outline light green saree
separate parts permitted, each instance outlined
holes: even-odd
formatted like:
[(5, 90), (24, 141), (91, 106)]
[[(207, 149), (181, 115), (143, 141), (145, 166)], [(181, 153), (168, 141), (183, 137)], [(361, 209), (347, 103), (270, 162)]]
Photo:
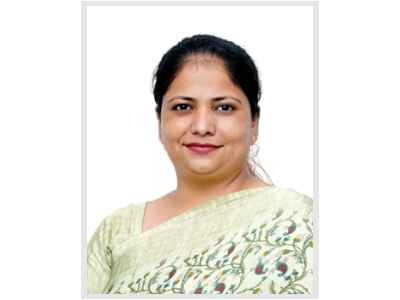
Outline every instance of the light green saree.
[(88, 247), (88, 294), (291, 294), (310, 294), (313, 290), (313, 229), (312, 200), (306, 196), (292, 190), (269, 186), (244, 190), (219, 197), (177, 216), (158, 226), (142, 233), (141, 227), (145, 204), (133, 204), (118, 210), (103, 220), (90, 240)]

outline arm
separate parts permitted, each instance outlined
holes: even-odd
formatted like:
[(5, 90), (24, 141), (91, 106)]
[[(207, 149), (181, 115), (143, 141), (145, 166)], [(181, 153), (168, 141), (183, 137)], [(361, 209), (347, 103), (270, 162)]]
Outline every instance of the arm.
[(93, 235), (90, 240), (88, 247), (87, 265), (88, 267), (88, 283), (87, 281), (88, 294), (99, 294), (104, 293), (109, 280), (111, 275), (112, 259), (111, 250), (109, 246), (111, 237), (111, 224), (107, 217), (98, 227)]

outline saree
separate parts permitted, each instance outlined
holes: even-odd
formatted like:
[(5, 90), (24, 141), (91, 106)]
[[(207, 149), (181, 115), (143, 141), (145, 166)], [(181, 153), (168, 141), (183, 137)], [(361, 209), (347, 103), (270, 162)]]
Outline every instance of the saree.
[(141, 228), (145, 209), (145, 203), (130, 205), (117, 210), (102, 221), (91, 238), (88, 247), (87, 265), (88, 269), (88, 294), (226, 294), (311, 294), (313, 290), (313, 228), (312, 199), (293, 190), (271, 186), (267, 186), (238, 191), (210, 200), (144, 232)]

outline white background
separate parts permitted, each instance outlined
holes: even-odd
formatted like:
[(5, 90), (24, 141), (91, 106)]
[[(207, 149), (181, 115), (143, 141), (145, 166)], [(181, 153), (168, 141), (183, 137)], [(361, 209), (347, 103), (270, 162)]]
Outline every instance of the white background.
[[(0, 8), (0, 190), (1, 266), (0, 279), (3, 299), (80, 299), (81, 285), (80, 112), (80, 1), (3, 1)], [(398, 1), (383, 1), (328, 0), (320, 2), (320, 191), (319, 206), (320, 299), (396, 299), (398, 295), (399, 245), (397, 220), (399, 215), (398, 171), (400, 150), (398, 137), (399, 119), (400, 45), (398, 36), (400, 25)]]
[(200, 33), (213, 34), (230, 40), (244, 47), (254, 59), (259, 69), (263, 90), (258, 144), (260, 148), (258, 157), (275, 185), (290, 188), (313, 197), (313, 6), (252, 6), (186, 7), (112, 6), (88, 6), (87, 11), (87, 140), (88, 174), (87, 178), (88, 236), (89, 238), (102, 219), (120, 207), (155, 199), (175, 188), (176, 182), (174, 169), (158, 138), (155, 108), (151, 87), (151, 76), (163, 54), (184, 37)]

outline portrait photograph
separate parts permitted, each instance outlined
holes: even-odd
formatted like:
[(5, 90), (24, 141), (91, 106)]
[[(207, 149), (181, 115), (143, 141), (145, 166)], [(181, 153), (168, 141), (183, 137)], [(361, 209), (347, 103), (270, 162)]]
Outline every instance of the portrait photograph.
[(146, 1), (95, 0), (3, 1), (0, 10), (1, 37), (0, 58), (0, 185), (2, 242), (1, 265), (2, 300), (55, 299), (259, 299), (383, 300), (395, 298), (398, 274), (397, 261), (388, 255), (399, 252), (396, 225), (400, 205), (397, 172), (400, 166), (399, 119), (400, 45), (398, 37), (400, 1), (320, 0), (316, 1), (170, 0)]
[(96, 2), (82, 2), (82, 229), (83, 240), (82, 285), (83, 295), (178, 296), (191, 294), (271, 297), (275, 295), (303, 295), (307, 297), (318, 295), (318, 252), (317, 229), (318, 180), (317, 49), (318, 7), (316, 2), (168, 2)]

